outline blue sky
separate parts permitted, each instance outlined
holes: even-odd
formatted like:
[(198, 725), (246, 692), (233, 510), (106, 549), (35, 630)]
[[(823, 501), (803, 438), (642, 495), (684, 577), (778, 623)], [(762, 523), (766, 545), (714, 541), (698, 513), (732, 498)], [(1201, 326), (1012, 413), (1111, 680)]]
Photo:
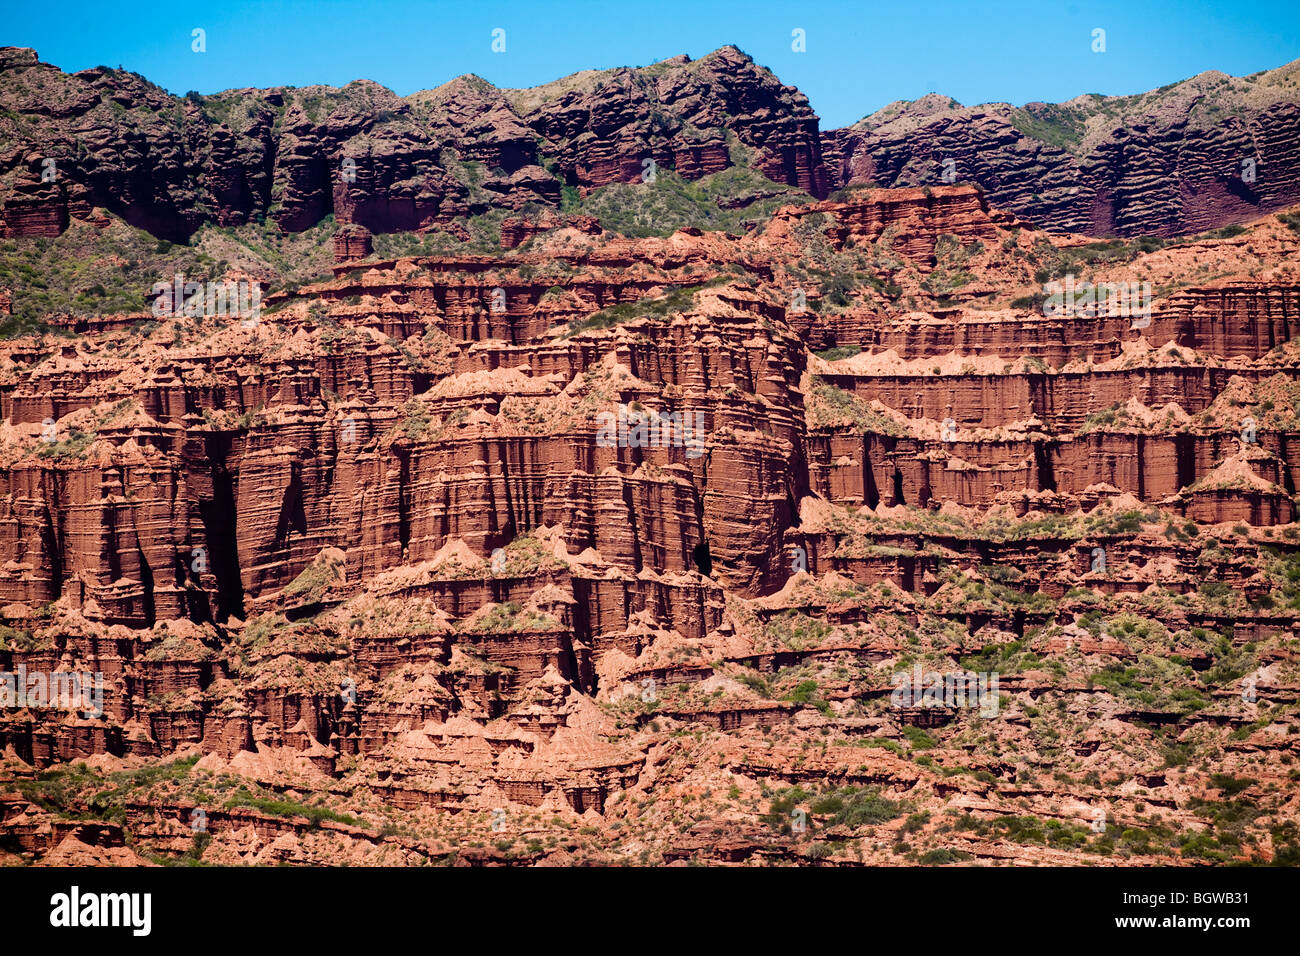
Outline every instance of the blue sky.
[[(1240, 76), (1300, 59), (1300, 2), (1291, 0), (1073, 2), (905, 0), (805, 3), (620, 0), (480, 2), (476, 0), (374, 3), (309, 0), (163, 4), (94, 2), (9, 3), (0, 30), (0, 45), (34, 46), (44, 60), (70, 72), (101, 64), (134, 70), (176, 94), (250, 86), (342, 84), (357, 78), (370, 78), (404, 95), (473, 72), (502, 87), (532, 86), (582, 69), (641, 65), (684, 52), (695, 58), (730, 42), (807, 94), (827, 129), (846, 125), (894, 100), (941, 92), (964, 103), (1058, 101), (1086, 92), (1121, 94), (1142, 92), (1213, 68)], [(206, 30), (207, 52), (191, 51), (192, 29)], [(506, 52), (491, 52), (493, 28), (506, 30)], [(805, 30), (806, 53), (791, 51), (791, 31)], [(1106, 52), (1091, 51), (1095, 28), (1106, 30)]]

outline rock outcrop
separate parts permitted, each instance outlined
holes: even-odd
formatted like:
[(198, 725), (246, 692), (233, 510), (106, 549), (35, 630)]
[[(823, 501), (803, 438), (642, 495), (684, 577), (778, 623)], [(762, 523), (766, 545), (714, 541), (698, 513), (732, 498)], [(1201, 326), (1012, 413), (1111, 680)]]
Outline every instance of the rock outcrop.
[[(804, 861), (830, 858), (788, 824), (801, 799), (819, 836), (849, 846), (837, 861), (893, 861), (905, 831), (943, 860), (1066, 862), (1091, 852), (1153, 862), (1284, 858), (1289, 834), (1249, 822), (1206, 843), (1202, 795), (1230, 778), (1279, 821), (1295, 819), (1283, 796), (1300, 682), (1291, 637), (1300, 626), (1295, 491), (1300, 475), (1300, 278), (1294, 267), (1300, 234), (1271, 216), (1232, 236), (1146, 248), (1047, 235), (996, 209), (972, 186), (852, 191), (845, 200), (786, 207), (746, 236), (690, 229), (662, 238), (617, 238), (586, 220), (528, 213), (505, 220), (502, 252), (375, 257), (359, 221), (340, 231), (332, 279), (268, 293), (255, 317), (103, 315), (0, 342), (0, 673), (43, 676), (43, 694), (83, 673), (95, 692), (61, 704), (29, 698), (0, 710), (0, 841), (21, 860), (126, 859), (126, 846), (186, 854), (202, 810), (204, 860), (234, 862), (559, 862), (561, 857)], [(1092, 283), (1158, 282), (1148, 313), (1050, 314), (1035, 297), (1043, 279), (1068, 267)], [(895, 702), (898, 674), (913, 668), (993, 674), (1002, 683), (977, 709)], [(166, 764), (166, 787), (92, 786), (101, 771)], [(525, 134), (477, 144), (506, 165), (528, 159)], [(86, 760), (86, 775), (47, 792), (37, 770)], [(717, 840), (670, 820), (701, 805), (719, 822)], [(667, 70), (693, 103), (713, 68)], [(566, 834), (509, 851), (503, 830)], [(788, 127), (792, 179), (806, 176), (797, 125)], [(437, 218), (427, 192), (400, 215)], [(1023, 839), (1029, 820), (1070, 837)], [(505, 107), (477, 85), (484, 102), (458, 122)], [(310, 218), (308, 164), (294, 215)], [(620, 96), (639, 104), (640, 81), (623, 75)], [(592, 106), (581, 89), (565, 100), (576, 115)], [(1093, 829), (1091, 805), (1119, 821)], [(861, 818), (898, 831), (883, 841)]]
[(531, 90), (502, 90), (473, 75), (403, 98), (365, 79), (344, 86), (236, 90), (176, 98), (136, 74), (100, 67), (67, 75), (23, 48), (0, 48), (0, 230), (4, 236), (56, 236), (98, 206), (165, 240), (185, 240), (206, 223), (227, 227), (269, 219), (288, 232), (307, 230), (326, 216), (379, 233), (463, 228), (465, 220), (491, 210), (559, 207), (566, 187), (580, 197), (609, 184), (643, 182), (662, 169), (693, 181), (739, 165), (818, 199), (844, 186), (919, 187), (973, 182), (994, 202), (1043, 228), (1101, 235), (1181, 235), (1239, 222), (1300, 201), (1300, 108), (1293, 95), (1296, 64), (1242, 79), (1209, 72), (1140, 97), (1079, 97), (1066, 103), (964, 107), (937, 95), (889, 106), (846, 129), (823, 131), (806, 98), (734, 47), (724, 47), (696, 61), (682, 55), (647, 67), (584, 72)]
[(938, 94), (892, 104), (849, 127), (822, 133), (822, 144), (832, 184), (897, 187), (969, 182), (982, 186), (993, 204), (1048, 228), (1102, 236), (1183, 235), (1235, 223), (1300, 202), (1300, 106), (1294, 89), (1300, 64), (1239, 78), (1210, 71), (1150, 93), (1127, 97), (1081, 96), (1061, 104), (1030, 103), (1018, 108), (1002, 102), (966, 107)]

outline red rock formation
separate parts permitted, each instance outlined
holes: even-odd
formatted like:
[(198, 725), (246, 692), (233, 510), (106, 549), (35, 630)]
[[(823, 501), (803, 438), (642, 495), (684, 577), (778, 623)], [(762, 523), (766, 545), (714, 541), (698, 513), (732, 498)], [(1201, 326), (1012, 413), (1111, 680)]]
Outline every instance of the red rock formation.
[(500, 242), (503, 249), (512, 249), (522, 245), (525, 241), (552, 229), (569, 228), (588, 235), (600, 235), (602, 230), (598, 220), (591, 216), (573, 215), (545, 216), (535, 219), (524, 216), (508, 218), (502, 221)]
[(371, 256), (373, 251), (372, 234), (362, 226), (353, 224), (342, 227), (334, 236), (334, 257), (336, 263), (345, 263), (365, 259)]
[(874, 242), (880, 238), (887, 226), (900, 229), (899, 253), (915, 261), (931, 262), (939, 235), (952, 235), (964, 242), (993, 239), (998, 233), (987, 204), (979, 190), (966, 186), (915, 189), (863, 191), (854, 195), (848, 202), (815, 204), (783, 211), (771, 228), (778, 229), (795, 225), (805, 217), (833, 213), (833, 218), (826, 232), (838, 248), (848, 240)]
[[(985, 800), (991, 818), (1017, 812), (1028, 789), (999, 754), (1041, 745), (1034, 720), (1073, 707), (1060, 734), (1080, 761), (1116, 759), (1093, 725), (1113, 720), (1128, 749), (1104, 770), (1127, 774), (1152, 725), (1192, 728), (1219, 743), (1257, 721), (1225, 674), (1252, 667), (1274, 701), (1294, 698), (1289, 593), (1300, 448), (1294, 282), (1251, 258), (1215, 285), (1192, 282), (1218, 244), (1164, 250), (1174, 293), (1156, 301), (1150, 323), (1042, 315), (1010, 304), (1037, 268), (1011, 250), (1039, 247), (967, 186), (858, 194), (782, 213), (744, 238), (692, 230), (640, 240), (566, 233), (592, 224), (526, 216), (503, 226), (504, 254), (362, 259), (365, 231), (345, 226), (333, 279), (268, 296), (260, 322), (91, 316), (0, 344), (0, 671), (101, 675), (103, 714), (16, 705), (0, 713), (0, 774), (95, 756), (150, 764), (188, 753), (242, 787), (320, 795), (352, 820), (318, 820), (312, 849), (284, 850), (312, 821), (258, 814), (231, 791), (208, 815), (215, 851), (243, 861), (316, 860), (330, 852), (439, 854), (384, 825), (373, 803), (488, 833), (493, 810), (638, 827), (641, 841), (664, 827), (646, 793), (675, 809), (744, 787), (809, 785), (827, 779), (898, 788), (891, 801)], [(92, 804), (35, 802), (0, 794), (0, 835), (28, 859), (114, 846), (124, 833), (167, 848), (196, 805), (171, 795), (117, 808), (106, 830), (59, 829)], [(891, 704), (885, 673), (906, 655), (1001, 667), (1007, 712), (967, 767), (971, 714)], [(955, 244), (989, 290), (935, 314), (897, 304), (905, 295), (924, 303)], [(816, 256), (842, 270), (879, 269), (808, 307), (790, 304), (792, 283), (813, 284)], [(890, 752), (917, 742), (916, 727), (942, 746), (942, 768)], [(1277, 222), (1252, 227), (1283, 264), (1294, 243)], [(648, 409), (680, 417), (637, 438), (628, 417)], [(1168, 755), (1163, 736), (1140, 765), (1151, 790)], [(688, 838), (656, 851), (669, 860), (705, 852)], [(1144, 813), (1151, 794), (1114, 797), (1126, 814)], [(751, 856), (770, 843), (737, 837), (725, 852)], [(1286, 733), (1260, 743), (1270, 769)], [(808, 354), (827, 342), (857, 353)], [(732, 797), (736, 820), (759, 816)], [(525, 147), (496, 144), (502, 162)]]
[[(0, 230), (6, 237), (54, 236), (99, 206), (163, 238), (186, 239), (206, 221), (227, 227), (270, 217), (286, 231), (303, 231), (328, 214), (378, 233), (448, 227), (493, 207), (516, 211), (531, 205), (559, 206), (565, 184), (585, 193), (610, 183), (640, 183), (648, 162), (694, 180), (733, 166), (731, 140), (751, 152), (751, 167), (774, 181), (821, 198), (841, 186), (923, 187), (968, 182), (982, 186), (995, 203), (1047, 228), (1102, 235), (1185, 234), (1249, 218), (1300, 201), (1295, 106), (1289, 91), (1294, 65), (1243, 80), (1207, 73), (1145, 96), (1141, 113), (1128, 100), (966, 107), (934, 94), (909, 104), (894, 104), (846, 129), (822, 132), (805, 96), (729, 45), (695, 61), (681, 55), (646, 68), (588, 72), (531, 90), (499, 90), (471, 75), (403, 99), (364, 79), (338, 90), (322, 87), (231, 90), (219, 97), (174, 98), (136, 75), (101, 67), (66, 75), (24, 48), (0, 48), (0, 105), (27, 121), (0, 167)], [(57, 179), (45, 179), (48, 159), (56, 163)], [(1210, 98), (1216, 110), (1196, 108)]]
[[(1044, 228), (1098, 235), (1183, 235), (1249, 219), (1300, 202), (1300, 147), (1294, 134), (1299, 109), (1291, 92), (1295, 63), (1245, 79), (1210, 71), (1145, 95), (1136, 103), (1108, 97), (1082, 97), (1063, 104), (1030, 103), (1018, 109), (1002, 102), (967, 107), (935, 93), (910, 103), (893, 103), (850, 127), (822, 133), (822, 147), (833, 186), (861, 184), (900, 188), (966, 181), (983, 186), (996, 206), (1013, 210)], [(1235, 118), (1230, 123), (1202, 106), (1211, 99)]]

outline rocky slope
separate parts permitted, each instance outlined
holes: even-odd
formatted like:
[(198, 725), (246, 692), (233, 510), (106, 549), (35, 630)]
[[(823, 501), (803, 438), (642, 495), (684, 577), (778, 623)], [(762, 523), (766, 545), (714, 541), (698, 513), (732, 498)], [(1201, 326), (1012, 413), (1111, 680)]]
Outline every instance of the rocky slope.
[(499, 90), (471, 75), (404, 99), (373, 83), (361, 80), (342, 88), (234, 90), (211, 96), (173, 97), (137, 75), (100, 67), (71, 75), (39, 62), (34, 51), (5, 47), (0, 53), (0, 220), (8, 236), (53, 236), (100, 206), (161, 238), (184, 240), (203, 224), (236, 225), (266, 217), (287, 231), (303, 231), (329, 213), (377, 233), (449, 226), (492, 209), (517, 209), (530, 203), (558, 206), (564, 186), (584, 191), (614, 182), (639, 182), (658, 167), (692, 180), (733, 165), (733, 152), (766, 177), (823, 196), (828, 189), (816, 118), (805, 98), (730, 46), (694, 62), (683, 56), (648, 67), (576, 75), (530, 91)]
[[(565, 863), (1294, 863), (1300, 850), (1296, 790), (1300, 541), (1294, 498), (1300, 463), (1300, 278), (1295, 218), (1266, 217), (1241, 230), (1175, 242), (1097, 242), (1035, 230), (969, 186), (853, 191), (843, 200), (789, 205), (743, 236), (690, 228), (665, 237), (621, 238), (582, 218), (517, 216), (503, 226), (502, 251), (382, 257), (349, 240), (329, 280), (267, 294), (261, 317), (53, 316), (54, 328), (0, 343), (0, 672), (103, 674), (102, 713), (13, 706), (0, 712), (0, 852), (6, 862)], [(1044, 314), (1043, 285), (1068, 275), (1080, 282), (1152, 284), (1148, 315)], [(996, 675), (980, 707), (899, 702), (899, 673)], [(636, 414), (677, 416), (637, 432)]]
[[(267, 220), (292, 233), (311, 228), (328, 215), (376, 233), (445, 230), (464, 238), (467, 221), (491, 212), (577, 204), (593, 190), (671, 171), (689, 182), (736, 167), (818, 198), (843, 185), (912, 186), (975, 183), (995, 202), (1043, 228), (1108, 236), (1181, 235), (1241, 221), (1300, 201), (1300, 118), (1295, 65), (1241, 79), (1210, 72), (1139, 97), (1082, 96), (1066, 103), (965, 107), (938, 96), (892, 105), (846, 129), (822, 132), (806, 98), (732, 46), (695, 61), (681, 56), (642, 68), (584, 72), (531, 90), (501, 90), (473, 75), (403, 98), (372, 82), (172, 96), (136, 74), (101, 67), (67, 75), (24, 48), (0, 48), (0, 235), (53, 237), (102, 208), (159, 238), (183, 242), (206, 224), (227, 227)], [(725, 208), (754, 202), (752, 191), (714, 197)]]
[(1002, 102), (968, 107), (934, 93), (916, 101), (893, 103), (847, 128), (823, 133), (823, 146), (832, 182), (898, 186), (974, 181), (988, 193), (991, 202), (1048, 228), (1099, 236), (1182, 235), (1240, 222), (1300, 201), (1300, 64), (1239, 78), (1211, 71), (1148, 93), (1128, 97), (1080, 96), (1061, 104), (1030, 103), (1018, 108)]

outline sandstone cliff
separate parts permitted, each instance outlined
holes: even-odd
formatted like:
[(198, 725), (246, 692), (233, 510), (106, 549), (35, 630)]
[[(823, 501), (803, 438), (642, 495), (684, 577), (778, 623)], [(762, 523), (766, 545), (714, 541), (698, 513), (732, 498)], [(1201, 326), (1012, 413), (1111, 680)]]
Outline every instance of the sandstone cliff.
[[(1242, 79), (1211, 72), (1134, 97), (1082, 96), (1063, 104), (961, 106), (938, 95), (891, 105), (843, 130), (823, 131), (805, 96), (731, 46), (694, 61), (682, 55), (647, 67), (583, 72), (531, 90), (502, 90), (473, 75), (403, 98), (372, 82), (172, 96), (136, 74), (100, 67), (68, 75), (21, 48), (0, 48), (0, 232), (7, 236), (55, 236), (101, 207), (160, 238), (185, 240), (205, 223), (231, 226), (268, 219), (290, 233), (307, 229), (329, 215), (379, 234), (453, 227), (487, 211), (560, 206), (566, 186), (578, 198), (609, 184), (634, 183), (660, 169), (693, 181), (737, 166), (820, 199), (839, 187), (863, 184), (891, 187), (975, 183), (995, 202), (1043, 228), (1101, 235), (1182, 235), (1248, 219), (1300, 201), (1300, 148), (1293, 64)], [(723, 196), (721, 204), (750, 201)]]
[[(972, 186), (852, 191), (844, 200), (786, 207), (746, 236), (690, 229), (662, 238), (617, 238), (580, 219), (511, 219), (507, 252), (376, 257), (359, 223), (346, 231), (332, 279), (268, 293), (256, 322), (221, 316), (98, 315), (0, 343), (0, 672), (101, 675), (102, 707), (6, 706), (0, 716), (0, 846), (16, 860), (127, 859), (128, 845), (215, 862), (872, 862), (1285, 861), (1296, 845), (1288, 776), (1300, 683), (1293, 642), (1300, 604), (1295, 491), (1300, 468), (1299, 234), (1273, 216), (1231, 236), (1149, 246), (1051, 236), (999, 211)], [(1152, 276), (1161, 287), (1149, 315), (1044, 315), (1039, 278), (1067, 268), (1098, 282)], [(896, 675), (913, 667), (998, 674), (998, 714), (891, 704)], [(1206, 819), (1229, 786), (1269, 815)], [(57, 767), (86, 763), (64, 782)]]

